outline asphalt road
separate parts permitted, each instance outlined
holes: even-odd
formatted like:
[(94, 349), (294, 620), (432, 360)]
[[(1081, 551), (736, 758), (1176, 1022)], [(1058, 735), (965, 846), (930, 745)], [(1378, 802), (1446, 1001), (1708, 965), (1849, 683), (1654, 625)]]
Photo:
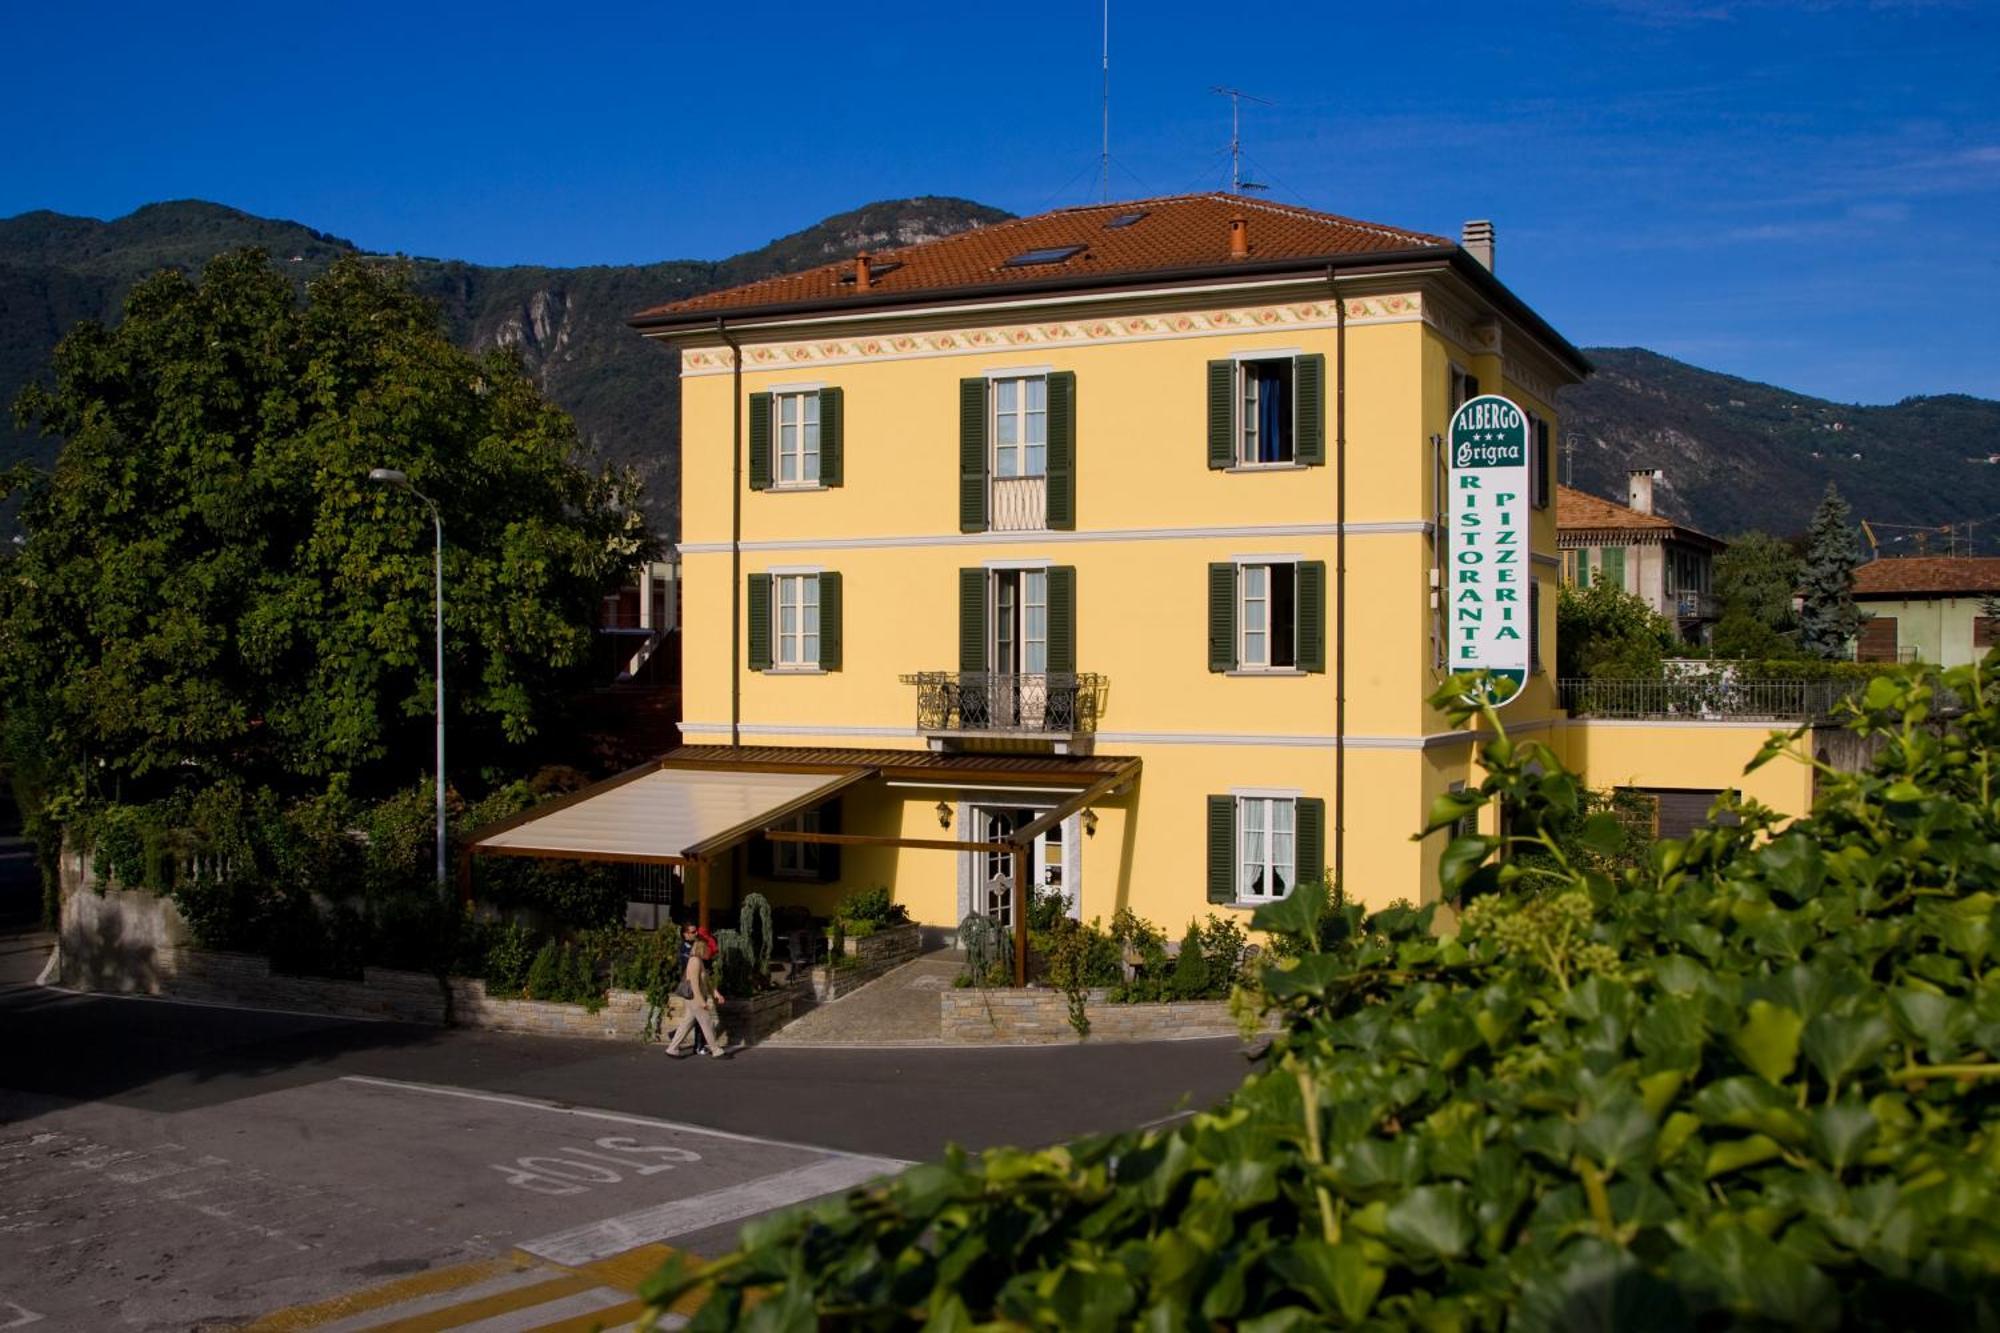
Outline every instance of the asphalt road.
[(259, 1313), (518, 1247), (556, 1263), (578, 1263), (652, 1241), (703, 1254), (725, 1249), (744, 1220), (940, 1153), (946, 1145), (1038, 1144), (1160, 1120), (1216, 1100), (1241, 1080), (1247, 1061), (1234, 1042), (985, 1051), (751, 1049), (728, 1061), (674, 1060), (630, 1044), (504, 1036), (59, 992), (18, 984), (35, 958), (21, 936), (1, 939), (0, 1024), (0, 1328), (67, 1329), (232, 1327)]

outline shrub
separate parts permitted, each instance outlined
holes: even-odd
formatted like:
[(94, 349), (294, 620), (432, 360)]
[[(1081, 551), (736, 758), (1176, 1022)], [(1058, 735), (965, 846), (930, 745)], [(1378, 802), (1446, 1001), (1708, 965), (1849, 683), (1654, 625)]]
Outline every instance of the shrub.
[(1209, 971), (1202, 950), (1202, 940), (1199, 927), (1192, 922), (1182, 940), (1168, 981), (1166, 998), (1178, 1000), (1194, 1000), (1205, 997), (1209, 986)]
[(474, 973), (485, 982), (490, 993), (498, 995), (520, 995), (528, 989), (531, 970), (540, 960), (541, 953), (536, 949), (533, 934), (518, 922), (488, 923), (480, 935), (485, 947), (473, 965)]
[(1005, 974), (1011, 971), (1013, 959), (1012, 940), (991, 918), (975, 911), (967, 916), (959, 924), (959, 941), (966, 958), (965, 975), (973, 985), (1005, 984)]
[(894, 902), (889, 889), (881, 885), (849, 894), (838, 907), (836, 915), (850, 923), (869, 922), (879, 927), (905, 923), (908, 919), (907, 910), (900, 904)]
[(1262, 995), (1286, 1025), (1258, 1069), (1226, 1105), (1173, 1128), (1124, 1133), (1043, 1151), (963, 1154), (750, 1229), (738, 1253), (666, 1274), (649, 1293), (662, 1306), (697, 1284), (713, 1284), (694, 1328), (737, 1327), (752, 1299), (762, 1325), (1063, 1327), (1460, 1329), (1987, 1327), (2000, 1287), (2000, 1000), (1993, 969), (2000, 813), (1989, 792), (2000, 748), (2000, 658), (1944, 676), (1968, 712), (1939, 721), (1929, 686), (1911, 676), (1871, 683), (1855, 729), (1885, 739), (1871, 772), (1824, 774), (1811, 816), (1791, 822), (1746, 803), (1740, 821), (1656, 845), (1644, 866), (1612, 874), (1569, 865), (1547, 827), (1579, 806), (1579, 786), (1545, 745), (1509, 740), (1488, 708), (1480, 798), (1515, 808), (1511, 846), (1537, 848), (1553, 865), (1527, 870), (1491, 837), (1454, 839), (1444, 857), (1448, 888), (1486, 890), (1453, 933), (1436, 933), (1432, 908), (1364, 912), (1305, 893), (1259, 910), (1255, 927), (1332, 945), (1262, 969)]
[(738, 931), (725, 929), (716, 933), (717, 953), (714, 975), (716, 989), (727, 998), (734, 1000), (749, 999), (755, 988), (754, 960), (748, 943)]
[(549, 940), (537, 951), (529, 968), (523, 989), (524, 996), (534, 1000), (556, 1000), (562, 987), (561, 951), (557, 941)]
[(761, 977), (767, 974), (774, 943), (771, 906), (764, 896), (754, 892), (744, 896), (739, 913), (740, 931), (749, 948), (755, 972)]

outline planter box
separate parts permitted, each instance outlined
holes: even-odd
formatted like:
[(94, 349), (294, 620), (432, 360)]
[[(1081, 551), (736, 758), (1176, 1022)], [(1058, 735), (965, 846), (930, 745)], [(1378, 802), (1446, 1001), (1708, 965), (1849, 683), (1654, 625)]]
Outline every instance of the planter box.
[(1103, 990), (1089, 992), (1085, 1004), (1091, 1032), (1081, 1039), (1070, 1024), (1067, 998), (1060, 991), (962, 988), (940, 992), (942, 1040), (951, 1043), (995, 1045), (1091, 1042), (1144, 1042), (1241, 1035), (1226, 1000), (1125, 1004), (1107, 1002)]
[(536, 1035), (637, 1040), (643, 1036), (648, 1005), (643, 992), (611, 990), (605, 1005), (593, 1013), (580, 1004), (491, 997), (482, 981), (454, 978), (449, 982), (452, 1002), (451, 1019), (453, 1025)]
[[(787, 985), (757, 994), (746, 1000), (731, 1001), (719, 1007), (719, 1016), (724, 1037), (729, 1044), (754, 1044), (767, 1038), (814, 1004), (814, 989), (809, 979), (802, 978)], [(676, 1000), (676, 1022), (681, 1002)]]
[(813, 991), (819, 1001), (826, 1002), (853, 991), (893, 969), (918, 957), (922, 951), (922, 927), (915, 923), (903, 923), (864, 937), (847, 937), (844, 941), (844, 954), (854, 962), (845, 967), (818, 966), (812, 970)]

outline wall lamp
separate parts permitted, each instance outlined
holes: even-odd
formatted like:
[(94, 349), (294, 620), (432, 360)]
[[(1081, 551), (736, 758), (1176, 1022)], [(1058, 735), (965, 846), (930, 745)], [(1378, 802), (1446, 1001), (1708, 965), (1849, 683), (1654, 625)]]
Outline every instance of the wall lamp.
[(949, 829), (952, 820), (953, 808), (949, 803), (941, 799), (937, 803), (935, 807), (938, 817), (939, 824), (941, 829)]
[(1087, 809), (1082, 812), (1081, 820), (1084, 833), (1088, 837), (1094, 837), (1098, 823), (1098, 817), (1093, 810)]

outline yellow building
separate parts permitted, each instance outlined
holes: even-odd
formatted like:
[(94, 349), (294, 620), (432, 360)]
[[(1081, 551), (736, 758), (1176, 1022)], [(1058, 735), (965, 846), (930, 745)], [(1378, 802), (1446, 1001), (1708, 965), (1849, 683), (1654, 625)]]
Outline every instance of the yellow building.
[(1197, 195), (1062, 210), (662, 306), (631, 321), (681, 353), (685, 747), (670, 763), (714, 771), (862, 774), (821, 807), (782, 811), (788, 829), (847, 843), (762, 839), (708, 858), (708, 889), (723, 903), (744, 886), (822, 911), (841, 887), (888, 886), (921, 922), (948, 930), (973, 910), (1012, 921), (1019, 864), (1038, 892), (1061, 892), (1086, 919), (1127, 907), (1175, 930), (1202, 911), (1251, 906), (1329, 871), (1365, 904), (1431, 897), (1443, 836), (1411, 842), (1434, 795), (1471, 777), (1472, 742), (1423, 702), (1443, 677), (1444, 629), (1435, 601), (1441, 438), (1457, 403), (1481, 391), (1506, 394), (1533, 417), (1532, 606), (1537, 664), (1508, 718), (1527, 733), (1549, 727), (1556, 542), (1549, 460), (1557, 389), (1589, 373), (1584, 358), (1492, 275), (1490, 229), (1477, 256), (1447, 239), (1229, 195)]

